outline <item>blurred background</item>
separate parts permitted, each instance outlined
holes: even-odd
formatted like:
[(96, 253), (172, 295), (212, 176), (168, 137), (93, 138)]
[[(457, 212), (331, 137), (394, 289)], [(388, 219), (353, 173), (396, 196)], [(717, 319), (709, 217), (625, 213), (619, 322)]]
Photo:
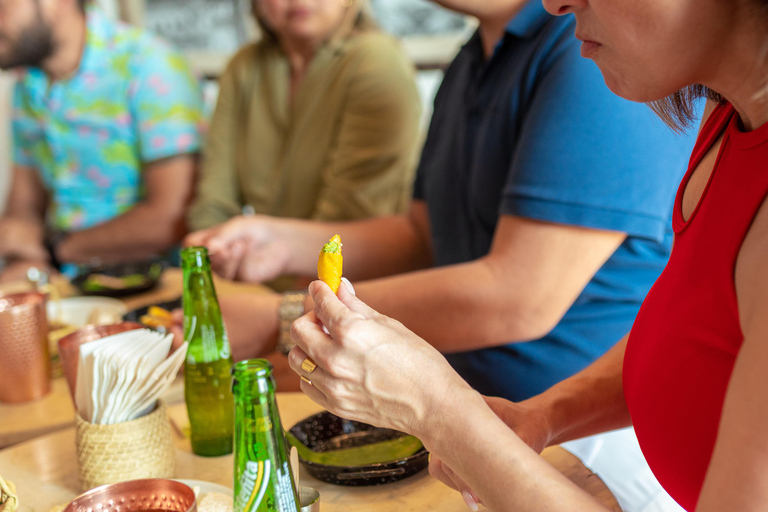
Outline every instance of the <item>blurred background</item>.
[[(203, 86), (207, 115), (213, 112), (218, 92), (217, 79), (233, 53), (246, 42), (259, 37), (250, 13), (250, 0), (93, 0), (109, 17), (148, 28), (184, 51)], [(455, 14), (425, 0), (369, 0), (374, 14), (382, 29), (399, 37), (418, 70), (417, 83), (422, 100), (422, 128), (426, 129), (431, 113), (432, 101), (443, 75), (443, 71), (475, 28), (474, 20)], [(0, 72), (0, 211), (4, 211), (10, 175), (11, 144), (10, 123), (10, 97), (14, 80), (14, 72)]]

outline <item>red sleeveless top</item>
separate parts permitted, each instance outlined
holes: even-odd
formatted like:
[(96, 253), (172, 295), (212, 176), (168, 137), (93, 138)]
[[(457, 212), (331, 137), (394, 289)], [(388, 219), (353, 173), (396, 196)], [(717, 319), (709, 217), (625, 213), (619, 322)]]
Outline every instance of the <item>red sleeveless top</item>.
[[(743, 337), (740, 327), (734, 279), (736, 259), (744, 238), (768, 191), (768, 124), (746, 133), (739, 130), (739, 117), (729, 103), (717, 107), (703, 126), (692, 155), (688, 170), (678, 190), (673, 211), (674, 246), (667, 266), (647, 296), (638, 314), (628, 342), (623, 369), (624, 390), (628, 406), (643, 453), (660, 483), (681, 506), (691, 511), (695, 508), (714, 447), (726, 390)], [(682, 218), (682, 194), (695, 167), (722, 132), (724, 136), (713, 171), (700, 200), (687, 222)]]

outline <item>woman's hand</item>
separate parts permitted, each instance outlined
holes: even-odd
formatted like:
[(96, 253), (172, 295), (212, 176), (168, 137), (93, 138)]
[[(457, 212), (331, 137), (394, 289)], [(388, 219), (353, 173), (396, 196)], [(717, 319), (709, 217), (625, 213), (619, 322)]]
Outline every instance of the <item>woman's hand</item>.
[[(339, 416), (414, 434), (427, 444), (430, 438), (429, 419), (444, 418), (462, 407), (459, 390), (472, 392), (468, 385), (458, 376), (439, 352), (395, 320), (379, 314), (356, 298), (351, 290), (345, 279), (336, 297), (325, 283), (314, 281), (308, 289), (315, 302), (315, 310), (295, 321), (292, 328), (292, 336), (297, 345), (289, 354), (291, 368), (308, 381), (302, 382), (302, 390), (316, 402)], [(302, 362), (309, 357), (317, 366), (313, 370), (302, 369)]]
[(202, 246), (207, 247), (213, 270), (226, 279), (257, 283), (268, 281), (286, 273), (292, 252), (285, 237), (281, 235), (276, 227), (279, 221), (265, 216), (239, 216), (217, 226), (189, 234), (184, 241), (185, 246)]

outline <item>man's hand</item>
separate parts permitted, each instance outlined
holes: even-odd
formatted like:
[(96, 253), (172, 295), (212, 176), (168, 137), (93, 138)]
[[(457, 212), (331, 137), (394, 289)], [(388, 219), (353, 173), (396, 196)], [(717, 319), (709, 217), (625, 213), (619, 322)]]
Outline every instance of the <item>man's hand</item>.
[(287, 272), (292, 252), (287, 238), (283, 236), (278, 228), (279, 220), (264, 216), (239, 216), (212, 228), (195, 232), (187, 236), (184, 242), (185, 246), (204, 246), (208, 248), (213, 270), (226, 279), (257, 283), (271, 280)]
[[(277, 294), (261, 294), (245, 293), (220, 297), (219, 301), (223, 319), (227, 330), (232, 354), (234, 361), (264, 356), (274, 351), (277, 339), (278, 309), (281, 295)], [(170, 330), (174, 337), (172, 346), (174, 350), (183, 344), (183, 310), (177, 309), (173, 311), (174, 324)]]
[[(538, 453), (548, 446), (551, 441), (551, 433), (546, 417), (542, 411), (527, 401), (515, 403), (505, 399), (496, 397), (484, 397), (486, 402), (494, 412), (527, 444)], [(477, 511), (476, 504), (481, 502), (474, 492), (469, 487), (453, 470), (438, 457), (430, 456), (429, 471), (431, 475), (448, 486), (460, 492), (469, 508)]]
[(10, 259), (26, 260), (38, 262), (48, 260), (48, 255), (43, 243), (44, 234), (42, 225), (36, 221), (13, 217), (0, 218), (0, 255)]

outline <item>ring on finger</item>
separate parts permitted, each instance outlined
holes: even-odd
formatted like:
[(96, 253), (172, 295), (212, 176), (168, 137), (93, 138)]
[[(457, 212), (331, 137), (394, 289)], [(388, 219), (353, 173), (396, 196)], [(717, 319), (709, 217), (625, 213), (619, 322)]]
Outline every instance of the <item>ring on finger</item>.
[(301, 365), (301, 369), (307, 373), (310, 374), (315, 370), (317, 366), (316, 364), (311, 358), (307, 357), (302, 361)]
[(305, 382), (310, 385), (312, 385), (312, 381), (302, 375), (299, 377)]

